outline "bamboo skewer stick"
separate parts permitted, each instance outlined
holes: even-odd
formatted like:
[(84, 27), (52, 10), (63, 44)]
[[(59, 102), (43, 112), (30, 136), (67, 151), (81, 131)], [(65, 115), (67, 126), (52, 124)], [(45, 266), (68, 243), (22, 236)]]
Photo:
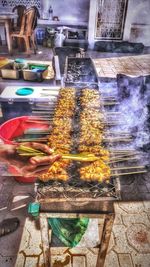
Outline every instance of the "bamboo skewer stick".
[(145, 173), (148, 171), (144, 170), (142, 171), (133, 172), (123, 173), (111, 174), (112, 177), (117, 176), (122, 176), (127, 175), (138, 174)]
[(29, 134), (31, 135), (34, 134), (32, 135), (37, 134), (50, 134), (51, 130), (50, 129), (46, 130), (39, 130), (41, 129), (36, 130), (28, 129), (29, 130), (25, 130), (24, 133), (25, 134)]
[(104, 102), (103, 105), (105, 106), (118, 105), (121, 103), (117, 102), (113, 101), (115, 102)]
[(115, 154), (110, 154), (112, 158), (112, 160), (116, 159), (120, 159), (133, 156), (137, 156), (137, 154), (135, 153), (130, 153), (128, 154), (119, 154), (113, 155)]
[(52, 95), (52, 98), (57, 98), (57, 96), (47, 93), (40, 93), (40, 97), (41, 96), (45, 97), (43, 96), (47, 97), (51, 97)]
[(34, 107), (33, 106), (32, 111), (54, 111), (54, 107), (47, 107), (49, 108), (45, 107)]
[(127, 138), (123, 137), (121, 138), (117, 137), (119, 138), (109, 138), (111, 139), (107, 138), (103, 138), (103, 141), (108, 142), (108, 141), (115, 142), (129, 142), (133, 140), (132, 138)]
[(47, 142), (48, 140), (48, 138), (18, 138), (17, 141), (18, 143), (25, 142)]
[[(46, 116), (48, 117), (41, 115), (43, 116), (39, 116), (37, 115), (35, 119), (33, 117), (31, 120), (30, 117), (27, 121), (33, 120), (32, 121), (33, 123), (34, 120), (39, 121), (38, 120), (42, 121), (43, 119), (43, 121), (50, 120), (48, 121), (53, 121), (53, 118)], [(102, 125), (114, 126), (118, 124), (116, 121), (114, 122), (101, 122), (101, 126)], [(55, 119), (58, 118), (58, 119), (62, 117), (61, 116), (57, 117), (59, 116), (56, 116)], [(64, 119), (68, 117), (63, 117)], [(32, 116), (34, 117), (34, 115)], [(98, 119), (97, 121), (99, 121)]]
[(51, 91), (49, 92), (53, 91), (56, 92), (54, 91), (59, 92), (60, 88), (42, 88), (42, 91)]
[(45, 121), (41, 120), (42, 121), (38, 120), (31, 120), (29, 119), (25, 121), (28, 123), (32, 123), (41, 124), (45, 124), (50, 125), (50, 122), (46, 120)]
[(44, 117), (40, 117), (39, 115), (39, 117), (34, 119), (34, 118), (30, 120), (29, 118), (28, 121), (33, 121), (31, 122), (37, 121), (41, 121), (45, 122), (50, 123), (50, 118)]
[(116, 160), (109, 161), (109, 165), (110, 164), (126, 161), (131, 160), (137, 160), (140, 158), (136, 157), (127, 157), (129, 158), (124, 158)]
[(121, 154), (126, 154), (137, 153), (135, 154), (139, 153), (140, 153), (140, 152), (133, 150), (128, 149), (130, 150), (117, 150), (109, 149), (109, 153), (116, 154), (116, 155)]
[(112, 131), (113, 132), (109, 131), (105, 133), (112, 135), (114, 134), (115, 135), (130, 135), (128, 134), (132, 135), (128, 132), (120, 132), (116, 131), (118, 132)]
[[(48, 107), (54, 106), (55, 107), (55, 103), (53, 103), (54, 101), (52, 101), (50, 100), (50, 103), (47, 102), (46, 103), (36, 103), (36, 105), (35, 105), (36, 107), (48, 108)], [(52, 103), (51, 102), (52, 102)]]
[(127, 166), (125, 167), (119, 167), (111, 168), (111, 171), (121, 170), (132, 169), (145, 169), (145, 166), (128, 166), (130, 167)]
[(38, 113), (48, 115), (52, 113), (53, 115), (54, 111), (55, 110), (47, 110), (49, 111), (43, 110), (33, 110), (32, 108), (32, 114), (35, 113), (36, 114), (40, 114)]

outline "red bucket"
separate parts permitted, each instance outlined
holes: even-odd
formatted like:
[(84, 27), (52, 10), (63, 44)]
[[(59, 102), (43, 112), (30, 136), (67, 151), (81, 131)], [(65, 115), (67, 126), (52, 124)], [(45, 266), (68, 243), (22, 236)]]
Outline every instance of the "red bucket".
[[(6, 144), (16, 144), (16, 143), (13, 139), (22, 135), (23, 135), (24, 131), (28, 129), (34, 128), (39, 129), (48, 129), (48, 125), (43, 123), (39, 124), (35, 122), (29, 122), (29, 118), (32, 118), (28, 116), (21, 116), (23, 117), (19, 117), (11, 119), (3, 123), (0, 127), (0, 139)], [(31, 183), (35, 182), (36, 178), (35, 177), (31, 177), (27, 178), (22, 176), (14, 178), (19, 182), (30, 183)], [(14, 166), (10, 166), (9, 169), (9, 170), (15, 177), (15, 174), (17, 174), (16, 170)]]

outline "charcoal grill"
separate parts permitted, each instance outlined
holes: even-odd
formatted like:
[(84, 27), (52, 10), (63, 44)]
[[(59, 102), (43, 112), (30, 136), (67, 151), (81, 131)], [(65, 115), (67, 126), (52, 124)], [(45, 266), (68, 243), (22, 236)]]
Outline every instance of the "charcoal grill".
[[(36, 185), (36, 202), (39, 206), (39, 213), (41, 229), (43, 244), (43, 250), (44, 254), (45, 266), (50, 266), (50, 250), (49, 245), (51, 237), (48, 237), (49, 230), (48, 229), (48, 218), (53, 217), (67, 217), (71, 218), (80, 217), (99, 218), (99, 225), (100, 229), (103, 221), (103, 233), (100, 239), (100, 244), (98, 256), (97, 261), (97, 266), (103, 266), (106, 254), (114, 219), (114, 209), (113, 205), (115, 201), (120, 199), (120, 191), (119, 180), (117, 177), (113, 179), (113, 178), (108, 182), (99, 183), (97, 182), (86, 182), (79, 179), (77, 175), (72, 175), (71, 179), (67, 182), (63, 182), (55, 181), (44, 182), (38, 181)], [(77, 89), (78, 86), (76, 86), (76, 92), (82, 91), (83, 87), (82, 88), (80, 84), (80, 89)], [(98, 90), (98, 86), (99, 85), (95, 84), (94, 89)]]
[[(84, 182), (80, 180), (75, 176), (66, 183), (55, 181), (51, 181), (46, 183), (39, 181), (36, 185), (36, 204), (38, 204), (38, 207), (35, 213), (36, 215), (40, 210), (40, 220), (45, 266), (50, 266), (50, 248), (51, 232), (49, 235), (48, 222), (47, 218), (52, 217), (67, 217), (71, 218), (75, 217), (79, 218), (80, 217), (99, 218), (101, 220), (103, 217), (103, 233), (100, 240), (100, 244), (98, 256), (97, 261), (97, 267), (99, 266), (103, 267), (114, 219), (114, 206), (113, 208), (114, 201), (121, 200), (120, 193), (120, 180), (118, 177), (110, 179), (109, 183)], [(85, 61), (86, 65), (92, 66), (91, 60), (83, 58), (82, 59), (72, 58), (68, 58), (67, 61), (65, 82), (66, 86), (73, 86), (76, 88), (80, 88), (81, 90), (87, 86), (98, 90), (98, 81), (97, 76), (93, 69), (93, 74), (91, 80), (88, 72), (90, 68), (85, 69)], [(76, 71), (80, 65), (84, 67), (81, 70), (81, 74), (77, 73), (77, 77), (73, 77), (73, 71)]]

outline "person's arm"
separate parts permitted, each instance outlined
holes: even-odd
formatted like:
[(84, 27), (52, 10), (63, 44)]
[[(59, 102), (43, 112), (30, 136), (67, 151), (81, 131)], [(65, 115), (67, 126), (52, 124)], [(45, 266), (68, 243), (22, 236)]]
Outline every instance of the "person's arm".
[(17, 145), (16, 145), (0, 144), (0, 161), (3, 162), (9, 163), (9, 158), (14, 156), (14, 155), (16, 152)]
[(23, 156), (18, 155), (17, 150), (18, 145), (0, 145), (0, 161), (5, 162), (10, 165), (15, 167), (18, 172), (22, 175), (29, 177), (35, 175), (39, 175), (45, 172), (48, 170), (50, 165), (55, 161), (61, 158), (61, 156), (57, 154), (53, 154), (53, 149), (51, 149), (46, 145), (39, 143), (29, 142), (31, 143), (25, 143), (22, 145), (26, 146), (45, 152), (46, 156), (38, 157), (40, 156), (35, 156), (30, 158), (26, 157), (21, 157)]

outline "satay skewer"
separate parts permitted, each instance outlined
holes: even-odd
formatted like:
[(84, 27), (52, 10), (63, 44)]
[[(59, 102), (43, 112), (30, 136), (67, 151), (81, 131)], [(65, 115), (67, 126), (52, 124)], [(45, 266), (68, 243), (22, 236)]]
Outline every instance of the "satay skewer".
[(137, 156), (135, 157), (122, 158), (114, 160), (111, 161), (110, 159), (109, 164), (111, 164), (125, 161), (134, 160), (138, 160), (139, 158)]
[(19, 138), (16, 140), (18, 143), (25, 142), (47, 142), (48, 140), (48, 138), (44, 138), (42, 137), (40, 138)]
[(111, 168), (111, 171), (121, 170), (134, 169), (145, 169), (145, 166), (128, 166), (124, 167), (117, 167)]
[(141, 169), (141, 171), (133, 172), (121, 173), (111, 174), (111, 177), (120, 176), (129, 175), (138, 174), (145, 173), (148, 171), (144, 170), (142, 171)]

